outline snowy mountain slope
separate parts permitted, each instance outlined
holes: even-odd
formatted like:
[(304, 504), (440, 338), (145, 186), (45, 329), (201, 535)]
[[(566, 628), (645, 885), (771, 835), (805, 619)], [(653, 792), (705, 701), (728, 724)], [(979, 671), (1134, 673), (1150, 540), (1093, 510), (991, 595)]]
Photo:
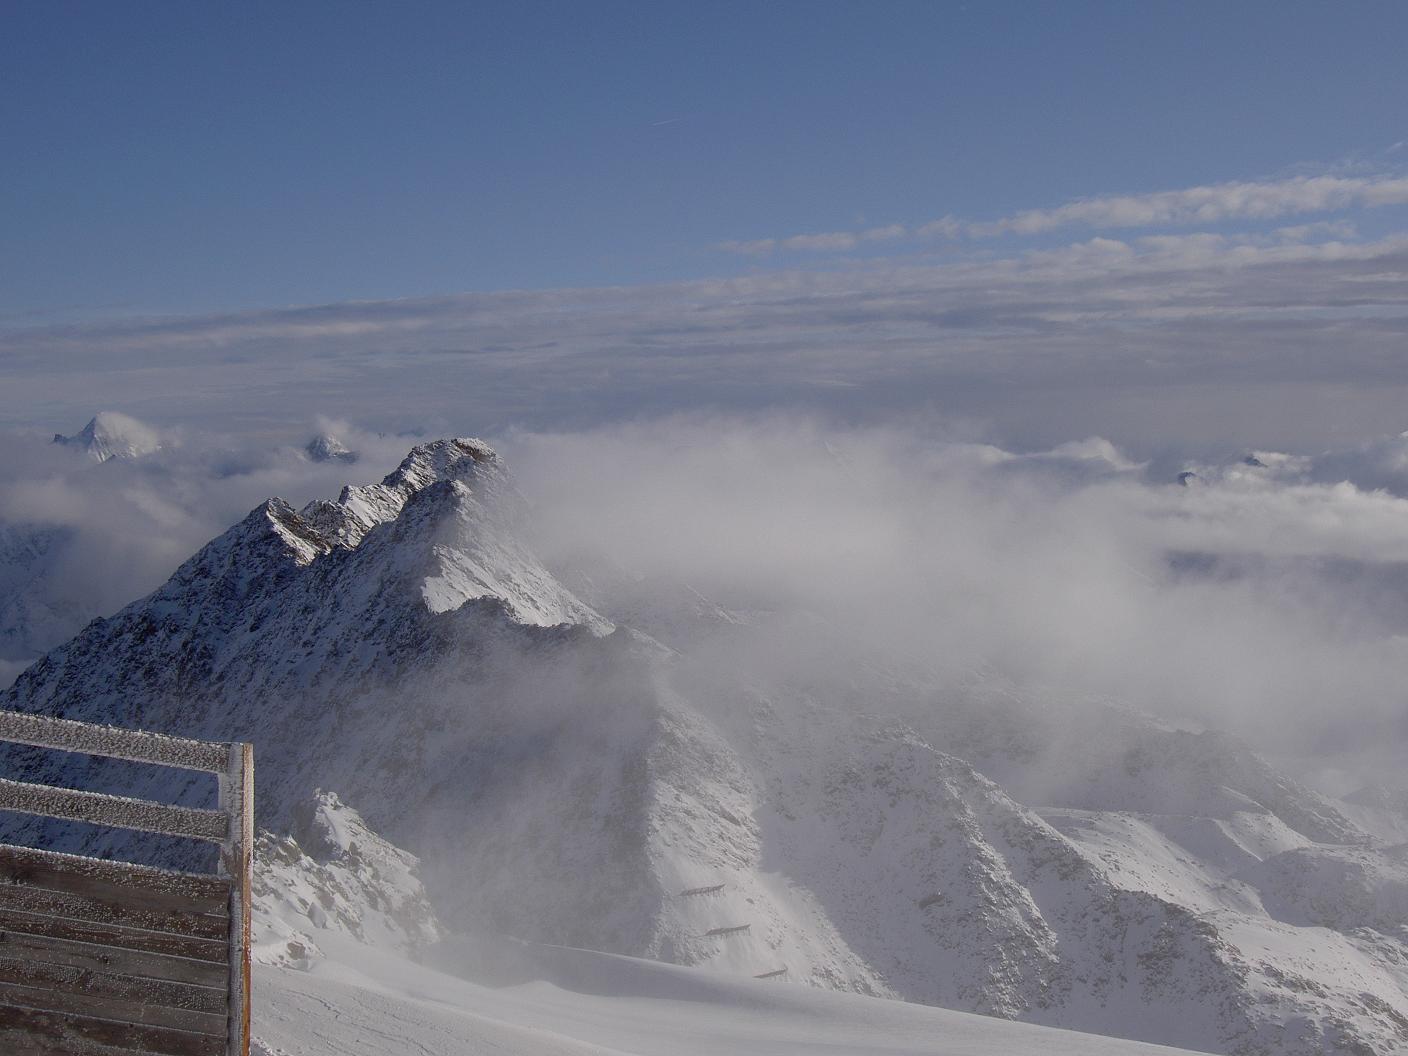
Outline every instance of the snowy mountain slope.
[[(1226, 738), (1163, 728), (1133, 715), (1061, 709), (979, 689), (938, 706), (921, 674), (834, 650), (824, 627), (805, 626), (821, 661), (847, 668), (818, 696), (798, 685), (752, 683), (749, 662), (770, 652), (766, 614), (741, 617), (684, 589), (654, 593), (633, 603), (671, 648), (621, 630), (558, 581), (527, 547), (528, 514), (496, 454), (475, 440), (421, 445), (379, 484), (345, 488), (338, 502), (266, 503), (188, 560), (162, 588), (52, 652), (17, 680), (3, 706), (207, 737), (253, 739), (259, 764), (259, 823), (294, 838), (315, 788), (335, 790), (377, 833), (418, 857), (425, 892), (444, 926), (840, 989), (1238, 1054), (1389, 1053), (1408, 1044), (1396, 859), (1338, 809)], [(98, 763), (82, 774), (84, 785), (201, 803), (210, 782)], [(61, 847), (174, 857), (170, 846), (21, 821), (6, 831)], [(73, 778), (71, 758), (20, 750), (2, 758), (34, 780)], [(347, 854), (316, 861), (322, 890), (361, 891)], [(307, 871), (311, 848), (276, 845), (266, 860)], [(754, 642), (732, 667), (689, 653)], [(1341, 895), (1356, 897), (1354, 913), (1330, 918), (1324, 906)], [(310, 934), (289, 902), (285, 943)]]
[(1364, 830), (1389, 843), (1408, 843), (1408, 789), (1393, 788), (1371, 785), (1364, 787), (1344, 798), (1340, 803), (1340, 809)]
[[(767, 833), (774, 868), (805, 880), (836, 930), (895, 993), (907, 999), (1216, 1051), (1277, 1053), (1336, 1051), (1348, 1039), (1375, 1052), (1392, 1052), (1405, 1043), (1405, 994), (1392, 968), (1403, 951), (1381, 934), (1377, 953), (1357, 954), (1352, 936), (1326, 947), (1327, 937), (1285, 928), (1259, 911), (1258, 892), (1167, 846), (1122, 846), (1148, 883), (1135, 884), (1083, 844), (1067, 837), (960, 760), (937, 751), (908, 732), (857, 736), (850, 749), (830, 766), (772, 767), (780, 783)], [(1209, 912), (1240, 902), (1247, 912)], [(1186, 878), (1163, 865), (1181, 859)], [(1230, 942), (1223, 926), (1242, 937)]]
[(260, 1056), (472, 1056), (488, 1052), (510, 1056), (811, 1056), (820, 1051), (845, 1056), (1187, 1056), (1185, 1050), (999, 1020), (947, 1010), (701, 972), (655, 963), (565, 949), (537, 950), (531, 975), (511, 985), (484, 985), (385, 954), (370, 955), (353, 945), (331, 946), (330, 957), (310, 972), (260, 965), (255, 968), (253, 1052)]
[[(306, 519), (279, 500), (270, 500), (181, 566), (166, 586), (107, 620), (98, 621), (23, 674), (8, 694), (13, 706), (134, 726), (154, 724), (200, 736), (253, 738), (261, 749), (261, 809), (283, 824), (289, 807), (320, 784), (354, 795), (368, 789), (377, 802), (423, 807), (425, 774), (411, 763), (431, 739), (432, 724), (455, 726), (474, 716), (474, 693), (502, 702), (503, 679), (551, 677), (521, 661), (523, 652), (552, 652), (570, 666), (573, 639), (588, 638), (610, 626), (561, 588), (504, 528), (514, 498), (495, 460), (468, 442), (443, 442), (419, 448), (382, 484), (353, 495), (348, 508), (319, 503)], [(146, 791), (197, 799), (203, 790), (181, 778), (156, 776), (144, 779)], [(445, 672), (455, 665), (474, 668), (463, 700)], [(414, 681), (414, 692), (429, 697), (421, 710), (397, 706)], [(112, 763), (101, 771), (120, 784), (130, 769)]]
[(334, 793), (318, 793), (295, 810), (294, 833), (281, 836), (262, 830), (257, 837), (253, 881), (253, 958), (257, 963), (306, 969), (325, 956), (316, 938), (330, 934), (349, 936), (364, 946), (413, 957), (441, 937), (441, 930), (418, 877), (417, 858), (387, 843), (370, 829), (356, 811), (342, 803)]
[(88, 615), (78, 598), (66, 598), (51, 588), (66, 547), (72, 535), (71, 530), (52, 525), (0, 523), (0, 661), (27, 662), (64, 641), (74, 626), (79, 626)]
[(314, 857), (289, 838), (260, 833), (255, 925), (254, 1051), (262, 1056), (322, 1056), (333, 1052), (377, 1056), (455, 1056), (488, 1051), (526, 1056), (607, 1054), (689, 1054), (920, 1053), (978, 1056), (1079, 1053), (1083, 1056), (1151, 1056), (1182, 1051), (886, 1001), (813, 990), (580, 950), (484, 936), (446, 938), (439, 942), (410, 857), (368, 830), (357, 813), (326, 793), (305, 804), (302, 835)]

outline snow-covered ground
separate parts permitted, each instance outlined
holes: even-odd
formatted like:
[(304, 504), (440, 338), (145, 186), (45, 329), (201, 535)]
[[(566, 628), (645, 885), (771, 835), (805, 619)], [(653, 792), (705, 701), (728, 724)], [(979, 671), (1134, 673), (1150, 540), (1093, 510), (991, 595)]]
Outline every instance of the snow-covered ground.
[(968, 1014), (728, 973), (488, 935), (447, 936), (425, 897), (417, 859), (372, 833), (360, 816), (331, 793), (321, 793), (297, 807), (291, 835), (261, 834), (256, 847), (254, 1032), (259, 1056), (586, 1056), (590, 1054), (787, 1056), (809, 1052), (917, 1054), (1124, 1056), (1185, 1051), (1014, 1023)]
[(878, 998), (799, 987), (587, 951), (525, 946), (512, 980), (489, 986), (340, 939), (327, 943), (333, 957), (308, 971), (259, 965), (255, 973), (254, 1014), (255, 1052), (263, 1056), (484, 1056), (802, 1056), (816, 1053), (906, 1056), (1157, 1056), (1189, 1051), (1023, 1024)]

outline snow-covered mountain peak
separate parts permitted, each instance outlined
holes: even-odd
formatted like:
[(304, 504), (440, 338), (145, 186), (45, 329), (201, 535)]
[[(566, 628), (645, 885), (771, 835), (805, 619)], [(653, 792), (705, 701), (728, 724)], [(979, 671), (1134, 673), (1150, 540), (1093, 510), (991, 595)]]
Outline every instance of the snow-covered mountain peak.
[(53, 443), (78, 448), (99, 464), (115, 458), (136, 458), (159, 450), (161, 446), (160, 436), (154, 429), (133, 418), (116, 412), (104, 411), (94, 416), (81, 431), (71, 436), (55, 434)]
[(502, 459), (489, 445), (475, 438), (447, 438), (415, 446), (393, 472), (383, 480), (383, 485), (417, 490), (436, 480), (470, 480), (481, 465), (502, 468)]
[(316, 502), (305, 508), (302, 515), (333, 543), (355, 547), (372, 527), (397, 517), (410, 498), (436, 482), (456, 480), (473, 490), (498, 491), (512, 495), (501, 459), (487, 444), (473, 438), (453, 438), (417, 445), (397, 467), (378, 484), (346, 486), (336, 503)]
[[(288, 693), (307, 693), (306, 678), (326, 678), (325, 667), (393, 679), (403, 666), (440, 658), (457, 619), (495, 628), (571, 626), (592, 635), (610, 634), (614, 626), (560, 584), (517, 532), (523, 500), (510, 485), (498, 456), (477, 441), (449, 440), (420, 446), (381, 484), (343, 490), (351, 502), (316, 502), (297, 512), (285, 499), (270, 498), (186, 561), (161, 588), (107, 620), (99, 620), (21, 675), (16, 687), (25, 701), (42, 684), (31, 706), (63, 708), (102, 698), (116, 709), (107, 719), (121, 724), (134, 721), (135, 702), (149, 691), (177, 696), (216, 689), (232, 699), (263, 695), (257, 687), (289, 677)], [(46, 675), (71, 664), (93, 676), (58, 701)], [(152, 649), (155, 642), (164, 660), (133, 675), (132, 657)]]
[(249, 531), (271, 534), (284, 544), (299, 564), (307, 564), (331, 548), (325, 539), (301, 518), (291, 505), (282, 499), (275, 497), (258, 506), (237, 528), (242, 527)]
[(350, 464), (359, 461), (359, 454), (346, 446), (339, 438), (329, 433), (324, 432), (319, 434), (309, 441), (304, 450), (308, 458), (315, 462), (325, 462), (336, 461)]

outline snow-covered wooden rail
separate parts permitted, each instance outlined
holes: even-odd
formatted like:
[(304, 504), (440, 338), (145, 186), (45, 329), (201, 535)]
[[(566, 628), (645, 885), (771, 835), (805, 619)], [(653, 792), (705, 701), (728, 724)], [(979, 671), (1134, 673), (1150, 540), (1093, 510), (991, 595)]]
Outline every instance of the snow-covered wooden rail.
[(0, 779), (0, 809), (219, 843), (221, 850), (217, 874), (192, 874), (0, 843), (0, 1054), (16, 1056), (249, 1056), (249, 917), (253, 823), (253, 762), (251, 745), (199, 741), (0, 710), (0, 741), (216, 774), (220, 808), (209, 810)]

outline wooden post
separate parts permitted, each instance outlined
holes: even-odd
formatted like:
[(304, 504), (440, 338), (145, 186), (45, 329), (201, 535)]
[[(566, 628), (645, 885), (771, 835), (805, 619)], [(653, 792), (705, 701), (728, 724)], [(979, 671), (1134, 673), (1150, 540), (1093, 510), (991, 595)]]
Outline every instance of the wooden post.
[(219, 777), (220, 806), (229, 814), (230, 829), (221, 854), (221, 871), (231, 879), (229, 918), (230, 928), (229, 1000), (230, 1026), (228, 1056), (249, 1056), (250, 1038), (251, 962), (251, 880), (253, 833), (253, 746), (247, 743), (230, 744), (228, 767)]

